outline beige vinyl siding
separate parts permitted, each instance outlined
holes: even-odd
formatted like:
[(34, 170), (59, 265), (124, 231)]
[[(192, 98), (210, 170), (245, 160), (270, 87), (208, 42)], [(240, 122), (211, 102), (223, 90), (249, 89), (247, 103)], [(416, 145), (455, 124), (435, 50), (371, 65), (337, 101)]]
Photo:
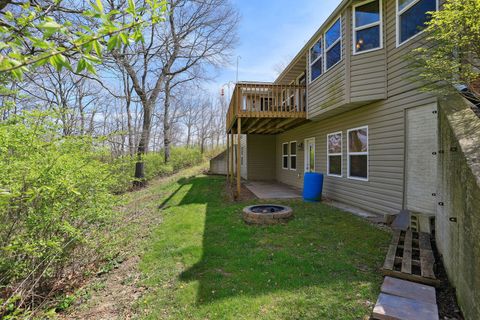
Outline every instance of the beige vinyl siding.
[[(395, 213), (402, 208), (403, 198), (403, 185), (404, 145), (403, 136), (404, 132), (403, 113), (403, 107), (390, 108), (384, 101), (371, 104), (324, 120), (313, 122), (277, 136), (277, 148), (282, 142), (290, 140), (302, 141), (306, 138), (315, 137), (316, 147), (316, 172), (326, 173), (326, 138), (329, 133), (341, 131), (343, 135), (342, 154), (342, 177), (329, 177), (325, 175), (324, 190), (324, 195), (332, 199), (346, 203), (382, 214), (387, 213)], [(360, 181), (347, 178), (347, 129), (365, 126), (369, 126), (369, 181)], [(281, 162), (277, 160), (277, 179), (281, 182), (303, 188), (303, 166), (298, 167), (298, 175), (288, 172), (281, 172)], [(303, 164), (303, 149), (299, 154), (299, 163)], [(386, 121), (397, 124), (388, 126), (383, 123)]]
[[(346, 77), (352, 81), (346, 86), (352, 96), (344, 99), (346, 105), (349, 100), (352, 107), (358, 102), (380, 100), (348, 111), (348, 106), (337, 104), (339, 110), (346, 110), (342, 113), (324, 119), (312, 122), (277, 136), (277, 150), (282, 142), (293, 140), (302, 141), (306, 138), (315, 137), (316, 145), (316, 171), (326, 173), (326, 134), (339, 131), (343, 133), (342, 178), (325, 176), (324, 193), (327, 197), (381, 214), (397, 212), (404, 207), (405, 169), (405, 109), (429, 104), (437, 100), (430, 94), (418, 91), (420, 84), (408, 79), (415, 71), (410, 69), (405, 57), (413, 48), (417, 47), (424, 36), (420, 35), (397, 48), (396, 43), (396, 1), (383, 1), (383, 34), (384, 38), (383, 49), (357, 55), (353, 55), (351, 38), (343, 39), (345, 48), (350, 57), (346, 59), (350, 71), (345, 70)], [(347, 179), (347, 129), (369, 126), (369, 174), (368, 181)], [(303, 151), (299, 151), (298, 168), (296, 173), (281, 170), (280, 156), (277, 151), (277, 179), (281, 182), (301, 187), (303, 183)], [(316, 92), (328, 92), (328, 88), (318, 88), (314, 82), (309, 89), (309, 103), (315, 103), (322, 100), (315, 95)], [(310, 118), (319, 110), (315, 104), (309, 114)], [(349, 6), (344, 12), (344, 17), (352, 13)], [(343, 71), (344, 66), (338, 65), (336, 72)], [(348, 26), (353, 27), (350, 20)]]
[[(346, 79), (350, 82), (350, 101), (354, 103), (357, 102), (378, 100), (386, 98), (387, 90), (387, 74), (385, 36), (385, 0), (382, 0), (382, 27), (383, 31), (382, 36), (383, 47), (373, 51), (355, 54), (353, 54), (353, 39), (354, 35), (353, 26), (353, 19), (349, 19), (349, 28), (352, 30), (350, 39), (348, 39), (348, 51), (351, 55), (350, 62), (350, 77)], [(353, 13), (352, 7), (350, 5), (347, 10), (349, 18)], [(363, 1), (353, 1), (354, 4), (358, 3)]]
[(276, 166), (275, 167), (276, 151), (275, 135), (265, 135), (253, 134), (247, 136), (248, 159), (247, 157), (248, 169), (248, 180), (275, 180)]
[(419, 47), (425, 41), (425, 33), (421, 34), (409, 40), (397, 48), (396, 38), (397, 40), (396, 11), (396, 1), (387, 1), (383, 4), (386, 11), (386, 23), (385, 27), (387, 51), (387, 67), (388, 73), (387, 84), (387, 95), (390, 97), (404, 93), (408, 95), (417, 95), (418, 93), (417, 89), (421, 87), (423, 84), (413, 80), (416, 72), (411, 66), (411, 62), (406, 58), (411, 54), (414, 49)]
[(247, 159), (248, 155), (247, 144), (247, 135), (243, 134), (241, 137), (240, 142), (241, 140), (241, 152), (243, 148), (243, 165), (241, 162), (241, 168), (240, 173), (241, 171), (241, 176), (243, 179), (247, 179), (248, 177), (248, 163)]
[[(332, 68), (325, 72), (325, 61), (323, 61), (324, 67), (323, 74), (308, 85), (307, 104), (307, 118), (313, 118), (320, 113), (324, 109), (339, 106), (346, 103), (346, 87), (345, 48), (345, 31), (346, 23), (345, 18), (346, 16), (344, 12), (341, 17), (342, 40), (342, 58), (340, 62)], [(310, 79), (310, 67), (308, 64), (308, 79)], [(326, 51), (324, 47), (322, 51)], [(322, 35), (322, 42), (323, 40), (323, 33)]]
[[(405, 99), (405, 95), (400, 95), (395, 99), (379, 101), (324, 120), (312, 122), (277, 136), (277, 151), (281, 143), (292, 140), (302, 141), (306, 138), (315, 137), (316, 145), (316, 172), (326, 173), (326, 140), (327, 134), (341, 130), (343, 134), (342, 170), (343, 178), (325, 176), (324, 189), (324, 195), (332, 199), (353, 205), (379, 214), (396, 213), (403, 208), (404, 197), (405, 135), (405, 109), (430, 103), (433, 99), (423, 93), (414, 99)], [(347, 178), (347, 130), (367, 125), (369, 129), (369, 174), (368, 181), (360, 181)], [(298, 154), (298, 169), (296, 173), (289, 172), (281, 169), (281, 154), (277, 153), (277, 179), (281, 182), (303, 188), (303, 149)]]

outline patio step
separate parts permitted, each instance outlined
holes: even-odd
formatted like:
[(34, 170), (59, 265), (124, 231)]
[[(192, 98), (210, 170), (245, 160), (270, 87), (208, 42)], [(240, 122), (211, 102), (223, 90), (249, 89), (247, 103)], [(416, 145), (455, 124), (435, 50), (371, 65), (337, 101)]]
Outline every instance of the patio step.
[(432, 304), (436, 304), (436, 292), (434, 287), (413, 282), (394, 278), (386, 276), (381, 288), (381, 292), (387, 294), (391, 295), (398, 296), (410, 299), (417, 300)]
[(373, 312), (372, 317), (379, 320), (388, 319), (390, 320), (395, 319), (409, 320), (410, 319), (435, 320), (439, 319), (438, 314), (438, 308), (436, 302), (435, 288), (429, 286), (390, 277), (385, 277), (384, 281), (381, 288), (381, 293), (378, 299)]
[(373, 311), (372, 318), (380, 320), (439, 320), (437, 305), (419, 300), (416, 300), (388, 294), (381, 292)]

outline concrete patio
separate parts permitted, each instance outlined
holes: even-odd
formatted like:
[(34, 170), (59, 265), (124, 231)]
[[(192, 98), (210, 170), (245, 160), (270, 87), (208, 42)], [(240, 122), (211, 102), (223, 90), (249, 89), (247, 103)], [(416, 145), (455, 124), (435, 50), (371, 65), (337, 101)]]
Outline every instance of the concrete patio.
[(297, 199), (302, 197), (301, 191), (290, 186), (273, 181), (249, 181), (245, 183), (245, 187), (253, 193), (257, 197), (260, 199)]

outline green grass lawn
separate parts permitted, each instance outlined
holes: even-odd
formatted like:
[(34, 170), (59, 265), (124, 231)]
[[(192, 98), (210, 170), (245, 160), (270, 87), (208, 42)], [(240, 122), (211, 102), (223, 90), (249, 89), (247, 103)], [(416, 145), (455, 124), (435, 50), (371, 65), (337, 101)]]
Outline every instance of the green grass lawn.
[(248, 203), (229, 203), (223, 193), (225, 181), (223, 177), (198, 176), (193, 178), (183, 178), (167, 187), (173, 194), (158, 205), (161, 209), (163, 221), (154, 230), (140, 264), (144, 284), (150, 289), (137, 305), (141, 318), (154, 319), (359, 319), (368, 318), (379, 291), (382, 278), (379, 269), (384, 258), (390, 234), (375, 228), (359, 218), (323, 204), (294, 201), (279, 201), (294, 208), (295, 218), (286, 225), (262, 227), (245, 225), (241, 219), (241, 209)]

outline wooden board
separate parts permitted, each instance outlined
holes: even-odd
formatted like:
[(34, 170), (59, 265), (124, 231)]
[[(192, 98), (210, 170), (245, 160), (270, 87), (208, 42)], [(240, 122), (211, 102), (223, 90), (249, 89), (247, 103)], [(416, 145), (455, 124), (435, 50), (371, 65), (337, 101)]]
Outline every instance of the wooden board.
[(416, 283), (414, 282), (398, 279), (386, 276), (381, 288), (381, 292), (391, 295), (398, 296), (410, 299), (417, 300), (433, 304), (436, 304), (436, 292), (434, 287)]
[(438, 320), (438, 308), (436, 304), (434, 304), (422, 301), (381, 293), (374, 308), (372, 316), (374, 319), (385, 320), (399, 319), (406, 320)]
[(430, 242), (430, 235), (425, 233), (412, 232), (411, 230), (404, 231), (396, 230), (393, 235), (382, 270), (384, 275), (407, 280), (434, 286), (438, 286), (441, 282), (435, 277), (434, 270), (434, 266), (435, 262), (433, 253)]

